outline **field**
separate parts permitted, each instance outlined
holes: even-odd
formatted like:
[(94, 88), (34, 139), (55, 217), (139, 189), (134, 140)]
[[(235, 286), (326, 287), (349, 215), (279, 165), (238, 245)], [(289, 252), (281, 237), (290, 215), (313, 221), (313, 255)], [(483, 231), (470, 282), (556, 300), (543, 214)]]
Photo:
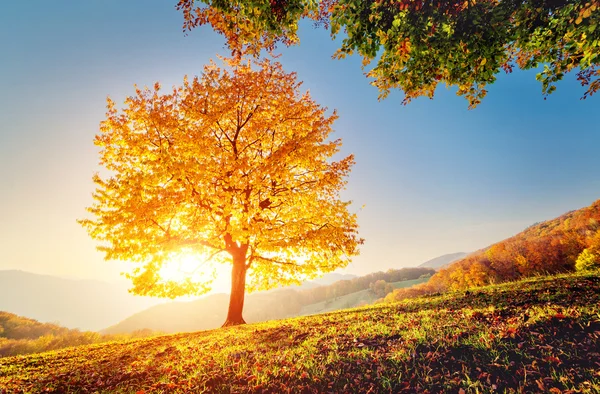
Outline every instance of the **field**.
[(473, 393), (504, 392), (600, 393), (600, 279), (597, 272), (592, 274), (574, 274), (537, 278), (462, 292), (419, 298), (403, 302), (217, 330), (172, 335), (126, 342), (87, 346), (40, 354), (0, 359), (0, 392), (103, 393), (246, 392), (320, 392), (403, 393), (424, 392)]

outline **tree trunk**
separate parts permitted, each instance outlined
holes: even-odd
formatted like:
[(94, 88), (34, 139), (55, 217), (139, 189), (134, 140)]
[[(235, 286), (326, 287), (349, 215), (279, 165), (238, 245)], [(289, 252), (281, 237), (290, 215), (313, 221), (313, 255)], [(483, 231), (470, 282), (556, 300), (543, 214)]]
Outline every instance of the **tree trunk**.
[(247, 269), (245, 252), (239, 251), (233, 255), (232, 277), (231, 286), (231, 290), (229, 306), (227, 318), (222, 327), (225, 327), (246, 324), (246, 323), (242, 315), (244, 303), (245, 291), (246, 273)]

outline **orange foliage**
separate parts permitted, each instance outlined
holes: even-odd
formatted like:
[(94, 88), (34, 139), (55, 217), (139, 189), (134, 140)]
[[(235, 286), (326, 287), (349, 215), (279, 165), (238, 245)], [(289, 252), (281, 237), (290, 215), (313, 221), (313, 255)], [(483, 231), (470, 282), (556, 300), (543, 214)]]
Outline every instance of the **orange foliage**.
[(600, 250), (600, 199), (591, 206), (565, 214), (555, 219), (533, 225), (517, 235), (472, 254), (435, 274), (427, 285), (432, 290), (457, 290), (499, 282), (508, 281), (537, 274), (555, 273), (572, 271), (577, 257), (584, 249), (589, 248), (597, 254)]
[(585, 248), (594, 255), (600, 257), (600, 199), (588, 207), (567, 213), (555, 219), (533, 225), (517, 235), (471, 254), (448, 267), (439, 271), (426, 283), (404, 289), (397, 289), (386, 296), (385, 301), (390, 302), (438, 292), (463, 290), (467, 288), (514, 280), (538, 274), (549, 274), (573, 271), (578, 257)]
[[(107, 116), (95, 141), (101, 148), (101, 163), (113, 174), (107, 178), (96, 175), (95, 204), (88, 209), (95, 218), (81, 221), (93, 238), (105, 242), (99, 248), (108, 258), (131, 261), (139, 265), (130, 277), (133, 281), (135, 293), (170, 297), (207, 292), (211, 279), (208, 275), (191, 276), (182, 282), (167, 281), (160, 277), (161, 266), (172, 263), (175, 254), (187, 253), (205, 256), (219, 263), (233, 264), (231, 309), (235, 303), (236, 323), (240, 323), (245, 289), (266, 289), (301, 281), (346, 265), (362, 243), (359, 237), (356, 215), (348, 211), (350, 202), (340, 200), (340, 195), (354, 161), (352, 154), (333, 162), (332, 157), (339, 152), (342, 140), (330, 138), (336, 114), (326, 115), (326, 109), (314, 102), (308, 93), (301, 93), (295, 74), (284, 73), (280, 64), (265, 60), (259, 63), (225, 60), (228, 66), (222, 69), (213, 63), (204, 67), (204, 74), (163, 95), (158, 83), (151, 89), (136, 89), (136, 95), (128, 98), (121, 112), (109, 98)], [(246, 273), (252, 280), (246, 285)]]

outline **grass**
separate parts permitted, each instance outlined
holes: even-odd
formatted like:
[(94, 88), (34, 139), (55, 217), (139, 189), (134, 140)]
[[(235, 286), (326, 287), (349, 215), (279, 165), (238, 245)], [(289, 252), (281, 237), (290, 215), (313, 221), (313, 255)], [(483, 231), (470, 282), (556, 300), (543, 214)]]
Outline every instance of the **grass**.
[(468, 393), (524, 393), (535, 392), (566, 393), (600, 393), (600, 279), (597, 273), (543, 277), (512, 283), (370, 307), (210, 331), (179, 334), (119, 343), (85, 346), (40, 354), (0, 359), (0, 392), (103, 393), (166, 393), (185, 392), (248, 393), (324, 392), (399, 393), (429, 392)]
[[(381, 297), (379, 297), (369, 289), (364, 290), (337, 297), (320, 302), (303, 306), (299, 313), (300, 316), (310, 315), (329, 312), (356, 307), (362, 305), (371, 304)], [(389, 283), (395, 289), (408, 287), (429, 281), (429, 277)]]
[(364, 305), (372, 303), (378, 298), (372, 291), (367, 289), (331, 299), (316, 303), (307, 305), (302, 308), (298, 314), (302, 316), (328, 312), (355, 307), (364, 304)]

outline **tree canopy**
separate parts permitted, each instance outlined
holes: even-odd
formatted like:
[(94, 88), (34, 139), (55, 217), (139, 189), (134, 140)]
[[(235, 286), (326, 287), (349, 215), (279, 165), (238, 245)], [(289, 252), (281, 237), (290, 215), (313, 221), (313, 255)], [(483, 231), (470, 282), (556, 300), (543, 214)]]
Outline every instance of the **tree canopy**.
[(570, 71), (577, 70), (577, 79), (585, 88), (584, 99), (600, 89), (600, 31), (597, 27), (600, 16), (600, 0), (590, 0), (333, 0), (179, 0), (177, 6), (184, 14), (184, 31), (207, 23), (224, 35), (232, 52), (258, 54), (263, 49), (272, 50), (277, 43), (292, 44), (299, 42), (297, 31), (299, 22), (303, 17), (329, 28), (333, 38), (343, 31), (344, 37), (341, 46), (334, 56), (341, 57), (355, 53), (363, 57), (363, 66), (376, 61), (366, 74), (380, 90), (380, 97), (386, 97), (391, 89), (402, 89), (405, 104), (420, 96), (432, 97), (439, 83), (458, 87), (457, 94), (467, 98), (471, 109), (479, 104), (486, 93), (486, 85), (494, 82), (499, 71), (511, 72), (515, 66), (524, 69), (544, 67), (536, 78), (542, 82), (542, 92), (545, 96), (555, 91), (555, 83)]
[[(200, 262), (183, 282), (161, 278), (161, 269), (170, 264), (181, 254), (193, 254), (200, 259), (232, 264), (232, 289), (227, 325), (244, 323), (242, 312), (245, 290), (265, 289), (296, 282), (345, 266), (358, 251), (359, 239), (356, 214), (348, 212), (350, 203), (339, 197), (355, 159), (350, 155), (335, 161), (331, 158), (340, 150), (341, 140), (331, 140), (332, 124), (337, 117), (313, 101), (308, 92), (302, 94), (294, 73), (284, 73), (279, 63), (264, 60), (260, 62), (226, 60), (227, 66), (222, 68), (213, 63), (204, 67), (203, 74), (163, 95), (158, 83), (151, 89), (136, 89), (136, 95), (128, 98), (121, 112), (109, 98), (107, 115), (94, 142), (101, 147), (101, 164), (109, 171), (109, 176), (95, 175), (95, 203), (88, 209), (94, 218), (80, 220), (93, 238), (104, 243), (99, 247), (107, 258), (137, 262), (137, 268), (128, 276), (133, 282), (133, 292), (140, 294), (172, 297), (207, 292), (212, 279)], [(246, 272), (251, 280), (246, 285)]]

